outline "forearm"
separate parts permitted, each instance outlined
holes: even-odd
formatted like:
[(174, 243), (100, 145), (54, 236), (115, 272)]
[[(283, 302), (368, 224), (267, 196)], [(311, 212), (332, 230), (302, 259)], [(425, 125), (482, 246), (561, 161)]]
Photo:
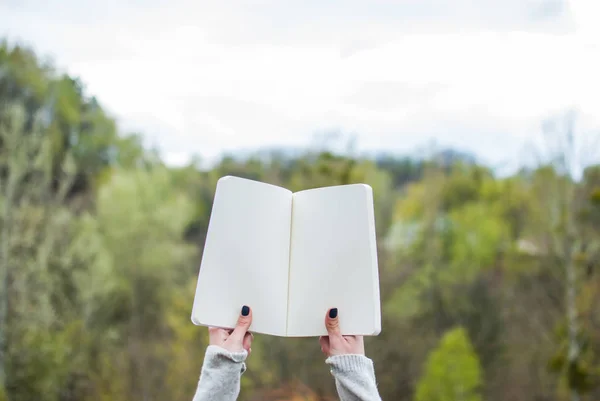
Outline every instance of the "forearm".
[(382, 401), (377, 389), (373, 363), (370, 359), (362, 355), (338, 355), (327, 358), (326, 363), (331, 367), (331, 372), (335, 378), (336, 386), (341, 401)]
[(244, 362), (247, 356), (246, 351), (232, 353), (220, 347), (214, 346), (209, 346), (206, 351), (200, 378), (195, 396), (192, 401), (235, 401), (239, 393), (241, 376), (245, 370), (245, 366)]

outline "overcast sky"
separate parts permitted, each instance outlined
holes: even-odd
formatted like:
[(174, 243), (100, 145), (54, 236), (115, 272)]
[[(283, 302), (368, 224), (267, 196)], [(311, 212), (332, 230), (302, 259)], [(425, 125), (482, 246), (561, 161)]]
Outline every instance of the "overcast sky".
[(42, 55), (52, 57), (58, 67), (82, 78), (89, 89), (125, 128), (142, 131), (149, 143), (157, 144), (170, 163), (184, 163), (193, 153), (211, 159), (225, 150), (271, 146), (307, 146), (317, 134), (330, 131), (356, 136), (358, 149), (406, 152), (434, 137), (441, 144), (468, 149), (494, 165), (518, 162), (524, 144), (539, 134), (542, 120), (570, 109), (578, 110), (582, 129), (600, 128), (600, 2), (596, 0), (286, 0), (243, 0), (231, 1), (175, 0), (96, 1), (84, 0), (0, 0), (0, 35), (27, 43)]

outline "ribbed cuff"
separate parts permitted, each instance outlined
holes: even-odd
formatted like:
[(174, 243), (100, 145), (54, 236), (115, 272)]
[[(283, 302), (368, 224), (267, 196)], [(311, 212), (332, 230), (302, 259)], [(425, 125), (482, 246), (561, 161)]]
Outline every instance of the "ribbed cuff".
[(371, 371), (374, 369), (372, 360), (363, 355), (355, 354), (347, 354), (345, 355), (337, 355), (327, 358), (326, 363), (330, 365), (332, 370), (336, 370), (342, 372), (357, 372), (366, 370)]
[(236, 364), (241, 364), (240, 369), (241, 374), (245, 373), (246, 369), (246, 366), (244, 362), (248, 356), (248, 352), (245, 350), (238, 352), (232, 352), (225, 349), (219, 346), (213, 345), (209, 345), (206, 350), (205, 357), (205, 361), (210, 361), (215, 360), (221, 358), (225, 359)]

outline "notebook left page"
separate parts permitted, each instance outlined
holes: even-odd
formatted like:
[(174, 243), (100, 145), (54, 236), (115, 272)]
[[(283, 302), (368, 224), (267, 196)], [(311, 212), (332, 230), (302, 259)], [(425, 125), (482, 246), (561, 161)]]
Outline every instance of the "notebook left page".
[(228, 176), (221, 178), (218, 182), (199, 273), (192, 313), (193, 324), (229, 328), (234, 327), (243, 304), (253, 309), (253, 321), (250, 330), (259, 333), (284, 336), (286, 331), (291, 213), (292, 207), (292, 193), (287, 189), (251, 180)]

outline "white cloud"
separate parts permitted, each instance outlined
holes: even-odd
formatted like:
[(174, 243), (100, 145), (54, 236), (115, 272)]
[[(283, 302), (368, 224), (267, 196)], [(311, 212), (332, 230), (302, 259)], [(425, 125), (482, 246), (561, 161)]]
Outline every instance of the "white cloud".
[(300, 145), (309, 143), (314, 132), (335, 129), (359, 135), (358, 145), (364, 149), (409, 150), (432, 135), (444, 142), (474, 150), (487, 159), (498, 163), (514, 156), (521, 143), (537, 133), (542, 119), (568, 108), (579, 109), (589, 125), (600, 124), (600, 82), (595, 78), (600, 68), (600, 32), (597, 27), (598, 7), (594, 0), (487, 0), (476, 3), (464, 0), (392, 0), (321, 2), (238, 1), (228, 8), (223, 1), (212, 5), (184, 0), (163, 4), (155, 0), (128, 7), (116, 2), (74, 2), (65, 8), (40, 3), (0, 8), (0, 24), (10, 36), (26, 39), (42, 52), (50, 52), (69, 72), (81, 76), (88, 87), (128, 127), (139, 127), (165, 151), (171, 161), (183, 161), (186, 154), (197, 153), (211, 157), (226, 149), (279, 145)]

